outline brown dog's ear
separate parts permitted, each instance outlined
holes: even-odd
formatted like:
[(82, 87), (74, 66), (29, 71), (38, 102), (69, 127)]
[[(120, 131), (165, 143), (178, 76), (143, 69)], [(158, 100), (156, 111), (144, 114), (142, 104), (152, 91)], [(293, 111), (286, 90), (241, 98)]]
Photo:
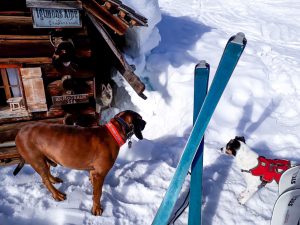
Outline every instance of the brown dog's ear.
[(133, 123), (134, 127), (134, 133), (137, 138), (141, 140), (143, 139), (142, 130), (144, 130), (146, 123), (144, 120), (140, 119), (136, 119)]

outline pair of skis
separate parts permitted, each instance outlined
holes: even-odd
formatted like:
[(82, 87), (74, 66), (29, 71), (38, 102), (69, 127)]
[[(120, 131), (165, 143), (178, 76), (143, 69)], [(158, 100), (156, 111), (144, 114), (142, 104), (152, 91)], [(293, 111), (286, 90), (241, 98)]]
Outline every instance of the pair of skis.
[(276, 202), (274, 207), (271, 221), (271, 225), (300, 225), (300, 166), (295, 166), (285, 171), (282, 175), (279, 182), (279, 197)]
[[(155, 225), (167, 225), (173, 210), (186, 176), (192, 164), (194, 158), (197, 153), (198, 157), (202, 157), (202, 152), (197, 152), (206, 129), (216, 107), (229, 80), (246, 45), (247, 41), (243, 33), (239, 33), (236, 35), (231, 37), (227, 43), (215, 75), (212, 83), (195, 122), (191, 133), (184, 150), (174, 175), (168, 189), (155, 217), (152, 224)], [(198, 224), (201, 224), (201, 215), (193, 220), (200, 221)], [(198, 195), (202, 195), (202, 187), (199, 187)], [(199, 151), (204, 151), (200, 147)], [(198, 177), (198, 179), (202, 179), (202, 177)]]

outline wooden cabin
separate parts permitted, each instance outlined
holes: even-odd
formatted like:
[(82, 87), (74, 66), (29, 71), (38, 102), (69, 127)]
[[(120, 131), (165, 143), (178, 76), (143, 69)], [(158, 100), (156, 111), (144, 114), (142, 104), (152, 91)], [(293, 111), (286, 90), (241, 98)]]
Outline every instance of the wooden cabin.
[[(3, 144), (14, 140), (16, 134), (21, 127), (33, 121), (43, 120), (44, 122), (55, 123), (75, 124), (81, 126), (98, 126), (101, 115), (101, 110), (107, 106), (102, 97), (104, 90), (115, 85), (111, 78), (117, 70), (141, 98), (147, 99), (143, 93), (145, 86), (134, 72), (134, 66), (128, 64), (122, 54), (122, 49), (125, 44), (125, 32), (135, 26), (147, 26), (147, 19), (118, 0), (66, 0), (62, 1), (42, 0), (0, 0), (0, 163), (8, 163), (18, 157), (14, 144), (10, 146)], [(112, 87), (108, 93), (113, 96), (114, 92)]]

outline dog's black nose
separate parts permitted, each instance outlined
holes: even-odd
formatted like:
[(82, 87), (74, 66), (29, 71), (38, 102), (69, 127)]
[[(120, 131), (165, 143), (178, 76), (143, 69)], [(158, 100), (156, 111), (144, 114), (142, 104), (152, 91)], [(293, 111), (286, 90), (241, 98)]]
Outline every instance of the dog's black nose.
[(223, 151), (223, 147), (218, 150)]

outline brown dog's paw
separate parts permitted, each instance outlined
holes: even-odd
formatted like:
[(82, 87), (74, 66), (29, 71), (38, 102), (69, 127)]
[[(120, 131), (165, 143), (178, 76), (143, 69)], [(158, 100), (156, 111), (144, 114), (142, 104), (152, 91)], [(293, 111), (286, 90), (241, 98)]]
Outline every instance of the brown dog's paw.
[(57, 201), (62, 201), (66, 199), (66, 194), (58, 191), (54, 194), (52, 194), (52, 197)]
[(101, 206), (95, 205), (97, 206), (93, 206), (92, 210), (92, 214), (95, 216), (101, 216), (103, 212), (103, 210)]

